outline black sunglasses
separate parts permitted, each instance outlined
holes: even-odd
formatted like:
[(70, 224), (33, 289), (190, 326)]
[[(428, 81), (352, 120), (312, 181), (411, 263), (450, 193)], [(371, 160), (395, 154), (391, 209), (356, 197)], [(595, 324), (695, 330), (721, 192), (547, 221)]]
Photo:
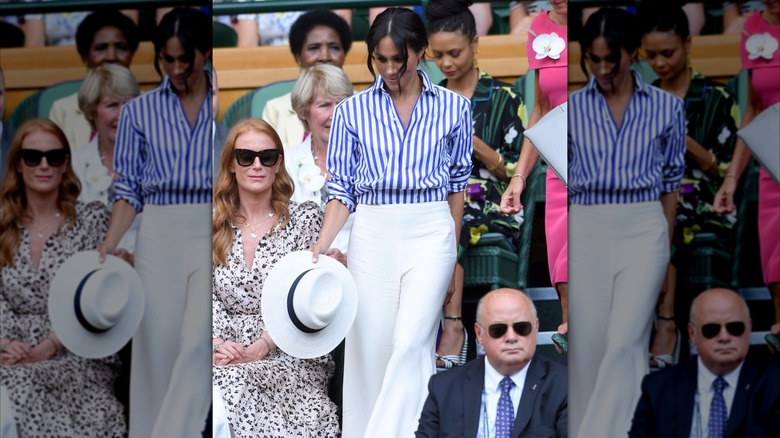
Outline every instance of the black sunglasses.
[[(701, 332), (705, 339), (711, 339), (715, 337), (720, 333), (722, 325), (717, 323), (709, 323), (701, 326)], [(746, 327), (744, 322), (738, 321), (733, 322), (729, 322), (725, 324), (726, 331), (731, 335), (737, 337), (742, 335), (745, 331)]]
[(21, 149), (21, 156), (25, 164), (30, 167), (35, 167), (39, 165), (44, 157), (45, 157), (49, 166), (58, 167), (64, 163), (69, 154), (67, 150), (63, 148), (64, 149), (57, 149), (46, 151), (46, 152), (34, 149)]
[(245, 149), (234, 149), (234, 155), (238, 164), (243, 167), (251, 166), (254, 162), (255, 158), (259, 158), (262, 165), (267, 167), (274, 166), (277, 162), (281, 154), (281, 152), (277, 149), (268, 149), (260, 151), (256, 151)]
[[(504, 323), (495, 323), (488, 326), (488, 332), (491, 337), (495, 339), (501, 338), (507, 333), (508, 329), (508, 324)], [(521, 336), (528, 336), (531, 332), (533, 327), (531, 322), (524, 321), (522, 322), (516, 322), (511, 324), (512, 327), (515, 333)]]

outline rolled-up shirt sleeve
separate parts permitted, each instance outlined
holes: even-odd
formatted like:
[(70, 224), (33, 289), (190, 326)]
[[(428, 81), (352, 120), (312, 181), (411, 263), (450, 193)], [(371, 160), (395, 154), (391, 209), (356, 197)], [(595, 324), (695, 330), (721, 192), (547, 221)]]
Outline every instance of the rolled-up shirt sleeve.
[(134, 122), (133, 113), (127, 105), (121, 110), (116, 142), (114, 160), (114, 167), (118, 177), (114, 184), (115, 192), (114, 201), (122, 199), (128, 201), (139, 213), (143, 208), (143, 202), (141, 192), (141, 180), (143, 173), (143, 149), (145, 138)]
[(459, 122), (452, 137), (450, 152), (450, 179), (447, 189), (449, 193), (455, 193), (465, 190), (472, 168), (473, 140), (473, 126), (471, 112), (470, 108), (465, 104), (460, 112)]
[(686, 120), (683, 105), (681, 100), (676, 100), (671, 122), (664, 137), (663, 148), (664, 163), (662, 171), (663, 179), (661, 187), (661, 193), (670, 193), (678, 190), (685, 168)]
[(328, 199), (337, 199), (349, 208), (349, 212), (354, 212), (356, 207), (356, 198), (354, 192), (354, 178), (358, 155), (357, 150), (358, 141), (354, 131), (350, 129), (346, 121), (345, 110), (345, 105), (341, 104), (335, 109), (331, 126), (327, 156), (327, 168), (331, 176), (328, 182)]

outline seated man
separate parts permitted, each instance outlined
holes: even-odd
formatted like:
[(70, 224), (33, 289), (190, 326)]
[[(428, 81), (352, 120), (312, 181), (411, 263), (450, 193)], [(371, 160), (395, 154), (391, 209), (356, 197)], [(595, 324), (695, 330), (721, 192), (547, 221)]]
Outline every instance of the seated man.
[(780, 437), (780, 367), (765, 362), (756, 357), (748, 357), (749, 340), (752, 325), (747, 304), (738, 293), (725, 289), (712, 289), (702, 293), (694, 299), (691, 308), (688, 330), (690, 338), (700, 352), (698, 358), (645, 376), (642, 383), (642, 394), (635, 411), (630, 437), (687, 437), (691, 436), (712, 437)]
[(536, 309), (531, 299), (521, 291), (510, 289), (498, 289), (487, 294), (478, 303), (475, 330), (477, 338), (484, 347), (486, 355), (432, 377), (428, 386), (428, 397), (424, 405), (416, 436), (421, 437), (456, 436), (481, 437), (568, 437), (567, 368), (540, 356), (534, 356), (539, 324)]

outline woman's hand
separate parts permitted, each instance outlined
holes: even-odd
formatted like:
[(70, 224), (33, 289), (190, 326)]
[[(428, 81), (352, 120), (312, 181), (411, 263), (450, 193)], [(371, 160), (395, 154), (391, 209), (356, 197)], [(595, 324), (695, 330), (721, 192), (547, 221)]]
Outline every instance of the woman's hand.
[(128, 263), (129, 265), (134, 267), (134, 254), (130, 252), (123, 248), (120, 248), (113, 252), (113, 255), (118, 257)]
[(734, 203), (734, 194), (736, 190), (737, 180), (732, 174), (728, 174), (721, 185), (713, 200), (713, 209), (716, 213), (725, 214), (731, 213), (735, 210), (736, 206)]
[(317, 263), (320, 254), (324, 254), (341, 262), (346, 266), (346, 255), (342, 253), (336, 248), (326, 248), (318, 239), (309, 249), (313, 254), (312, 262)]
[(39, 362), (47, 360), (54, 356), (58, 349), (55, 343), (50, 338), (46, 338), (32, 348), (28, 357), (17, 362), (17, 364), (26, 364)]
[(18, 363), (31, 357), (32, 353), (32, 348), (30, 344), (25, 343), (18, 341), (13, 341), (9, 339), (3, 339), (0, 343), (3, 343), (3, 348), (0, 354), (0, 364), (7, 365), (12, 365)]
[(502, 195), (500, 206), (499, 208), (502, 213), (507, 214), (514, 214), (518, 213), (522, 210), (523, 206), (520, 199), (521, 195), (525, 188), (526, 184), (525, 179), (519, 176), (511, 177), (511, 181)]
[(116, 245), (109, 245), (105, 240), (100, 243), (96, 249), (99, 253), (99, 263), (104, 263), (106, 254), (113, 255), (116, 251)]
[(230, 363), (238, 363), (236, 359), (241, 359), (245, 353), (245, 349), (243, 345), (227, 340), (214, 350), (212, 358), (214, 365), (226, 365)]

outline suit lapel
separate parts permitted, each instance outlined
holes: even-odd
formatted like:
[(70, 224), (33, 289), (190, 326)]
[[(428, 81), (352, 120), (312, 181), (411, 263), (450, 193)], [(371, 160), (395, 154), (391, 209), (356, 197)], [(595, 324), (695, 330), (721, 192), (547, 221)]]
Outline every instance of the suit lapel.
[(529, 365), (529, 367), (524, 384), (519, 405), (515, 417), (515, 421), (513, 427), (512, 437), (516, 438), (520, 436), (520, 432), (526, 427), (531, 417), (537, 396), (541, 389), (543, 379), (546, 374), (546, 370), (539, 358), (534, 358)]
[(478, 431), (480, 414), (482, 405), (482, 395), (484, 384), (485, 367), (483, 356), (476, 359), (477, 363), (476, 366), (470, 368), (466, 374), (466, 378), (463, 384), (463, 402), (464, 424), (464, 436), (476, 436)]
[(676, 399), (680, 405), (676, 415), (670, 412), (666, 412), (678, 419), (677, 430), (677, 436), (686, 438), (690, 436), (693, 419), (693, 414), (695, 407), (695, 399), (696, 395), (698, 378), (697, 369), (697, 360), (692, 359), (687, 366), (681, 367), (680, 373), (676, 379)]
[(755, 381), (758, 376), (757, 371), (754, 365), (751, 361), (746, 360), (743, 364), (738, 381), (737, 386), (731, 408), (729, 414), (724, 436), (735, 436), (738, 427), (742, 422), (746, 412), (746, 407), (750, 399), (750, 395), (755, 386)]

